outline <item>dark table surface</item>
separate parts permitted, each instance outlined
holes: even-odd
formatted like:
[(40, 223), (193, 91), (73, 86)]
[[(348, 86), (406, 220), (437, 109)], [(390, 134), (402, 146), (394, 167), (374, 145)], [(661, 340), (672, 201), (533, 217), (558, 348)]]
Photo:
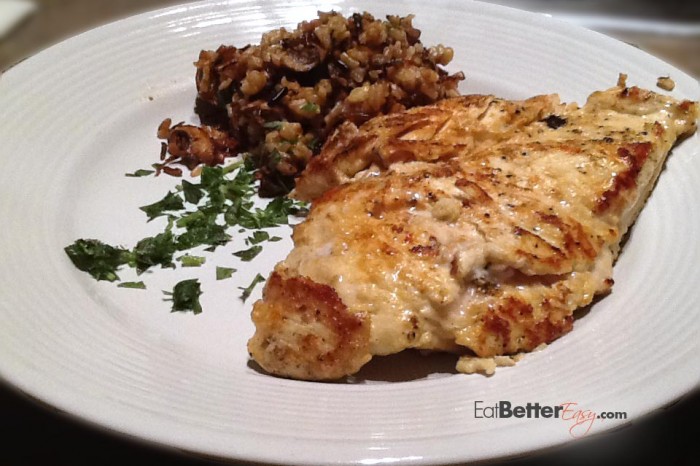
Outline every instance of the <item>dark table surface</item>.
[[(148, 444), (88, 425), (40, 404), (6, 386), (0, 385), (0, 465), (7, 466), (38, 464), (43, 466), (64, 465), (108, 465), (163, 464), (200, 466), (224, 464), (241, 464), (228, 461), (219, 461)], [(696, 426), (700, 413), (700, 391), (696, 391), (669, 406), (636, 420), (617, 430), (573, 441), (560, 447), (519, 458), (493, 463), (516, 466), (557, 465), (565, 464), (580, 465), (622, 464), (697, 465), (700, 454)]]
[[(30, 398), (0, 383), (0, 465), (98, 465), (155, 464), (198, 465), (231, 464), (145, 443), (84, 423)], [(513, 465), (584, 464), (629, 464), (634, 461), (642, 464), (699, 465), (700, 443), (692, 427), (700, 417), (700, 390), (696, 390), (671, 405), (627, 424), (623, 428), (575, 441), (558, 448), (498, 463)], [(116, 0), (108, 2), (81, 0), (41, 0), (36, 13), (22, 24), (6, 39), (0, 42), (0, 70), (62, 39), (105, 22), (145, 10), (181, 2), (177, 0)], [(619, 30), (602, 31), (626, 41), (632, 42), (689, 72), (697, 74), (700, 67), (700, 40), (699, 36), (650, 35), (636, 29), (628, 30), (623, 27)], [(607, 2), (583, 0), (578, 2), (567, 0), (548, 2), (540, 0), (510, 1), (501, 0), (496, 2), (543, 11), (569, 9), (575, 14), (591, 15), (589, 13), (619, 15), (630, 3), (618, 1)], [(698, 25), (698, 7), (688, 6), (698, 2), (635, 2), (636, 11), (651, 20), (682, 21)]]

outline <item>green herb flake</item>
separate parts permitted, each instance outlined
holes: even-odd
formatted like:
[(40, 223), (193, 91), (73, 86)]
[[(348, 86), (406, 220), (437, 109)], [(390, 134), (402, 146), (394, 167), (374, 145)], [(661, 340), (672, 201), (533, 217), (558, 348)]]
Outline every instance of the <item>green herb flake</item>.
[(266, 231), (258, 230), (254, 232), (252, 236), (246, 239), (246, 243), (254, 245), (270, 239), (270, 235)]
[(265, 122), (262, 126), (267, 129), (280, 130), (284, 123), (283, 121), (268, 121), (270, 122)]
[(79, 239), (71, 245), (64, 248), (64, 250), (75, 266), (80, 270), (88, 273), (97, 280), (115, 281), (119, 279), (116, 273), (120, 266), (129, 262), (130, 258), (129, 250), (118, 247), (114, 247), (94, 239)]
[(234, 200), (232, 204), (227, 209), (224, 214), (224, 220), (228, 226), (233, 226), (241, 223), (241, 221), (246, 222), (252, 215), (249, 209), (252, 207), (253, 203), (249, 201), (245, 201), (240, 198)]
[(163, 291), (163, 294), (170, 297), (165, 301), (172, 301), (172, 312), (192, 312), (197, 315), (203, 311), (199, 299), (201, 293), (201, 285), (197, 279), (189, 279), (181, 281), (175, 285), (172, 292)]
[(217, 266), (216, 269), (216, 280), (222, 280), (226, 279), (231, 278), (233, 274), (237, 271), (237, 270), (238, 269), (225, 267)]
[(177, 259), (181, 263), (183, 267), (199, 267), (206, 262), (206, 258), (199, 256), (192, 256), (188, 254), (182, 256)]
[(319, 113), (320, 111), (320, 107), (316, 104), (308, 101), (300, 107), (300, 110), (304, 112), (311, 113)]
[(170, 267), (174, 267), (173, 261), (173, 256), (177, 249), (174, 236), (170, 230), (155, 236), (145, 238), (138, 242), (134, 250), (134, 264), (139, 274), (156, 265), (161, 265), (162, 268)]
[(281, 162), (282, 158), (282, 156), (279, 151), (275, 149), (276, 150), (273, 150), (269, 157), (269, 166), (274, 167), (275, 167)]
[(188, 227), (187, 231), (178, 237), (177, 242), (177, 248), (180, 250), (190, 249), (200, 245), (211, 245), (213, 250), (218, 246), (225, 244), (232, 238), (227, 234), (225, 226), (220, 225), (213, 223), (205, 223), (203, 224), (195, 224)]
[(234, 256), (239, 257), (242, 261), (247, 262), (251, 261), (254, 258), (263, 250), (262, 246), (257, 245), (245, 250), (238, 251), (233, 253)]
[(277, 236), (273, 236), (268, 239), (268, 241), (273, 242), (277, 242), (282, 240), (282, 238)]
[(233, 163), (222, 168), (224, 174), (227, 174), (241, 167), (246, 166), (246, 171), (251, 171), (251, 167), (247, 167), (246, 165), (246, 161), (244, 160), (240, 160), (238, 161)]
[(313, 152), (317, 152), (320, 148), (321, 144), (319, 140), (317, 138), (313, 138), (306, 144), (309, 149)]
[(169, 192), (164, 198), (157, 202), (149, 205), (140, 207), (140, 210), (144, 211), (148, 217), (149, 221), (160, 216), (164, 215), (168, 212), (183, 210), (184, 208), (183, 202), (180, 196), (173, 192)]
[(213, 167), (209, 166), (204, 166), (201, 172), (200, 179), (200, 187), (206, 191), (210, 191), (217, 186), (224, 180), (222, 167), (216, 166)]
[(255, 190), (254, 183), (255, 183), (254, 170), (244, 167), (238, 171), (233, 179), (224, 182), (219, 189), (224, 197), (229, 200), (232, 201), (248, 199), (254, 194)]
[(199, 185), (183, 180), (181, 185), (185, 201), (197, 205), (204, 195), (204, 193)]
[(310, 203), (302, 201), (294, 201), (289, 208), (289, 214), (295, 216), (300, 217), (308, 215), (310, 208)]
[(208, 219), (204, 211), (200, 210), (183, 214), (180, 218), (176, 219), (175, 225), (180, 228), (187, 228), (190, 226), (198, 225), (202, 225), (208, 223), (213, 220)]
[(225, 215), (225, 219), (229, 225), (238, 224), (243, 227), (249, 229), (258, 229), (274, 227), (288, 223), (288, 216), (295, 212), (297, 208), (295, 202), (286, 198), (279, 197), (268, 203), (264, 209), (257, 208), (253, 211), (249, 210), (244, 206), (232, 206)]
[(254, 278), (250, 285), (247, 287), (238, 287), (243, 291), (240, 297), (240, 299), (244, 302), (249, 298), (256, 286), (260, 283), (265, 281), (264, 277), (258, 273)]
[(261, 213), (260, 218), (260, 222), (263, 227), (271, 227), (289, 223), (288, 222), (288, 217), (292, 212), (294, 205), (294, 201), (283, 197), (278, 197), (269, 203)]
[(139, 169), (132, 173), (126, 173), (125, 176), (128, 177), (144, 177), (154, 173), (156, 172), (154, 170), (140, 169)]
[(117, 285), (119, 288), (140, 289), (145, 290), (146, 286), (143, 281), (138, 281), (140, 282), (122, 282)]
[(219, 167), (213, 167), (205, 166), (202, 170), (200, 178), (201, 180), (200, 186), (209, 196), (208, 205), (217, 209), (222, 209), (225, 202), (225, 197), (224, 192), (226, 180), (224, 176), (223, 168)]
[(177, 219), (174, 215), (170, 214), (166, 216), (168, 221), (165, 230), (165, 232), (171, 232), (176, 223)]

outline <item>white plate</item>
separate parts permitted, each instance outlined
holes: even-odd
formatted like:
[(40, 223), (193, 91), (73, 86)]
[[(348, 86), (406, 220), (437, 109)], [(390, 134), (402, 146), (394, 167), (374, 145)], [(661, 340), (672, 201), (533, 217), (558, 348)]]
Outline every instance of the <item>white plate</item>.
[[(474, 460), (521, 453), (570, 440), (571, 421), (544, 419), (476, 419), (474, 401), (556, 404), (571, 402), (591, 411), (625, 411), (630, 420), (673, 400), (699, 383), (700, 252), (696, 243), (700, 230), (700, 164), (697, 135), (675, 150), (615, 269), (615, 290), (575, 323), (575, 331), (511, 368), (502, 368), (491, 378), (450, 374), (452, 358), (423, 359), (410, 355), (374, 362), (357, 384), (325, 384), (283, 380), (261, 374), (249, 365), (245, 344), (254, 329), (248, 318), (253, 299), (241, 305), (236, 287), (248, 283), (257, 271), (266, 274), (287, 251), (291, 241), (269, 245), (253, 266), (241, 264), (235, 280), (214, 282), (212, 268), (195, 271), (203, 279), (203, 315), (170, 314), (159, 293), (190, 273), (165, 271), (148, 276), (149, 291), (118, 289), (112, 283), (96, 282), (72, 266), (61, 248), (82, 236), (128, 245), (160, 228), (156, 221), (148, 225), (137, 207), (158, 199), (174, 184), (174, 179), (124, 178), (123, 173), (152, 164), (160, 151), (154, 129), (165, 116), (194, 121), (194, 62), (200, 49), (257, 41), (263, 31), (313, 17), (318, 9), (349, 12), (367, 9), (376, 15), (414, 13), (425, 44), (446, 43), (456, 48), (451, 70), (466, 70), (465, 92), (489, 92), (515, 99), (549, 91), (582, 102), (590, 91), (614, 85), (619, 71), (629, 73), (631, 83), (653, 88), (657, 77), (671, 74), (677, 84), (674, 96), (698, 99), (698, 82), (674, 68), (623, 43), (541, 16), (485, 4), (450, 1), (355, 1), (304, 2), (251, 0), (192, 4), (140, 15), (93, 30), (46, 50), (7, 72), (0, 81), (0, 158), (3, 168), (0, 178), (0, 375), (17, 387), (61, 409), (114, 430), (164, 444), (216, 456), (281, 463), (429, 463)], [(625, 421), (596, 420), (589, 432), (601, 432)], [(230, 246), (215, 258), (220, 265), (235, 265)]]

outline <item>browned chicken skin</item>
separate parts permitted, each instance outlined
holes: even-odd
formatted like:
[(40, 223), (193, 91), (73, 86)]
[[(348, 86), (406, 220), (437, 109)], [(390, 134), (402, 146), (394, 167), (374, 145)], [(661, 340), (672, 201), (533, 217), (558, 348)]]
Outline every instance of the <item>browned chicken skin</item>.
[(393, 164), (414, 161), (436, 162), (457, 156), (463, 156), (483, 146), (506, 140), (525, 127), (553, 113), (558, 104), (557, 96), (539, 96), (520, 102), (511, 102), (491, 96), (470, 95), (444, 100), (434, 105), (420, 107), (369, 121), (359, 130), (351, 123), (346, 123), (328, 139), (320, 155), (312, 160), (297, 181), (293, 197), (309, 201), (321, 195), (331, 187), (350, 181), (355, 174), (372, 166), (385, 169)]
[(560, 104), (556, 96), (541, 96), (517, 103), (486, 96), (467, 96), (373, 120), (358, 129), (345, 127), (330, 140), (319, 157), (311, 163), (297, 185), (296, 197), (315, 200), (308, 218), (294, 230), (295, 249), (276, 267), (251, 315), (257, 329), (248, 346), (252, 357), (272, 374), (302, 379), (334, 379), (355, 373), (375, 355), (391, 354), (410, 348), (474, 353), (476, 357), (463, 357), (457, 365), (462, 372), (489, 371), (488, 359), (531, 350), (572, 330), (573, 312), (612, 287), (612, 266), (618, 252), (620, 240), (636, 217), (661, 170), (664, 159), (677, 139), (694, 131), (698, 114), (698, 104), (623, 85), (591, 95), (584, 107)]

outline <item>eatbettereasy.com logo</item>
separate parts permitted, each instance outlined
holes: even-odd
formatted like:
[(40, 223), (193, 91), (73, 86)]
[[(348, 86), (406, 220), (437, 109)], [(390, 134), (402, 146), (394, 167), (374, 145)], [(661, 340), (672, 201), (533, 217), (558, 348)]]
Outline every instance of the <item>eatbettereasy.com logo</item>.
[(609, 419), (626, 419), (628, 414), (624, 411), (609, 411), (597, 412), (579, 407), (577, 402), (567, 402), (556, 405), (542, 405), (537, 402), (529, 402), (523, 405), (515, 405), (509, 401), (501, 401), (489, 404), (483, 401), (474, 401), (474, 414), (476, 419), (501, 419), (516, 418), (539, 419), (549, 419), (565, 423), (571, 436), (575, 438), (584, 436), (590, 432), (594, 424)]

